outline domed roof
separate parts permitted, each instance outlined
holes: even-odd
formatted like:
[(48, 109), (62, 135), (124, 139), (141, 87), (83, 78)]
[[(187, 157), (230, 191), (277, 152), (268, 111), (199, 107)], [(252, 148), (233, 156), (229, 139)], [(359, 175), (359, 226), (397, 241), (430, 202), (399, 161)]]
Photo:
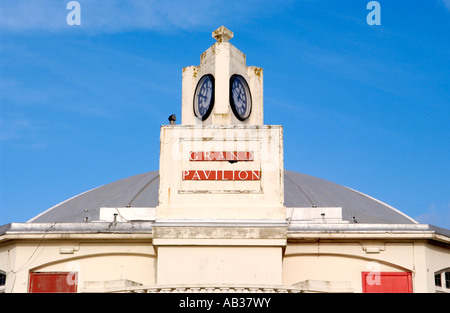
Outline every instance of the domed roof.
[[(414, 220), (399, 211), (384, 203), (352, 189), (315, 177), (291, 171), (285, 171), (284, 191), (285, 207), (342, 207), (342, 219), (351, 222), (385, 224), (416, 224)], [(159, 186), (159, 171), (150, 172), (122, 179), (88, 191), (62, 202), (33, 218), (29, 222), (37, 223), (58, 222), (68, 222), (73, 223), (84, 222), (86, 217), (91, 221), (99, 220), (99, 212), (101, 207), (154, 207), (158, 206)]]

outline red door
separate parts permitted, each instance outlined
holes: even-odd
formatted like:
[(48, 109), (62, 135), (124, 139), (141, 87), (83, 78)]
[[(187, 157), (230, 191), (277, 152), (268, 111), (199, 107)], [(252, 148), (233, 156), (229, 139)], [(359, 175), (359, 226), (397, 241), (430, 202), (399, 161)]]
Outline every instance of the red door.
[(71, 272), (30, 272), (29, 289), (29, 293), (73, 293), (77, 292), (77, 273)]
[(362, 272), (362, 287), (364, 293), (412, 293), (412, 284), (411, 273), (407, 272)]

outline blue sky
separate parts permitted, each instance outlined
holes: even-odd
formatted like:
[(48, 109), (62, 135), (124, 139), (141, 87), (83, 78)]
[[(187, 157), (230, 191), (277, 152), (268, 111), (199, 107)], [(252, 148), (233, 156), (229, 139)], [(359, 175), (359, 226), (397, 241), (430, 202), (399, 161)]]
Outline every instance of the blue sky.
[(159, 169), (159, 130), (172, 112), (181, 118), (181, 69), (186, 66), (199, 64), (199, 55), (215, 42), (210, 33), (223, 24), (235, 33), (231, 43), (247, 55), (247, 64), (264, 67), (264, 102), (265, 124), (284, 125), (285, 168), (329, 180), (360, 191), (391, 205), (419, 221), (450, 229), (450, 0), (380, 0), (382, 25), (367, 25), (367, 1), (305, 0), (301, 1), (209, 1), (79, 0), (81, 8), (81, 25), (67, 26), (67, 0), (0, 0), (0, 225), (12, 222), (24, 222), (52, 206), (89, 189), (126, 177)]

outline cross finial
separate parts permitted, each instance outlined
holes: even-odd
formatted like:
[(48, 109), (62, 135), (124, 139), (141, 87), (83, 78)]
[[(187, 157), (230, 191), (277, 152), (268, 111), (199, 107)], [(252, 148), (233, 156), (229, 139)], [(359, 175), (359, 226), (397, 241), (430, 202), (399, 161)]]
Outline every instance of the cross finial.
[(218, 43), (227, 42), (234, 36), (233, 32), (223, 26), (221, 26), (212, 33), (212, 37), (217, 40)]

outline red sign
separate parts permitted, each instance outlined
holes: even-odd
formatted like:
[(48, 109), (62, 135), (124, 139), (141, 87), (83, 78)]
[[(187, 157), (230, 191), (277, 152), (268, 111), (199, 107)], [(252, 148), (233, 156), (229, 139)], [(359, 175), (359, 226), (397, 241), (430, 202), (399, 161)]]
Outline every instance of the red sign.
[[(253, 181), (261, 179), (261, 171), (249, 170), (184, 170), (182, 173), (182, 180), (192, 180), (199, 181), (204, 180), (227, 181)], [(245, 151), (199, 151), (201, 152), (192, 151), (189, 155), (189, 161), (229, 161), (233, 162), (242, 161), (254, 161), (254, 156), (253, 152)]]
[(254, 156), (253, 152), (239, 151), (208, 151), (204, 152), (190, 152), (189, 161), (254, 161)]
[(77, 282), (78, 276), (77, 272), (31, 272), (29, 276), (29, 293), (77, 293)]
[(362, 285), (363, 293), (412, 293), (412, 277), (410, 272), (362, 272)]
[(215, 180), (228, 181), (226, 180), (235, 181), (252, 181), (261, 179), (261, 171), (249, 170), (183, 170), (182, 173), (182, 180), (195, 180), (199, 181), (204, 180)]

